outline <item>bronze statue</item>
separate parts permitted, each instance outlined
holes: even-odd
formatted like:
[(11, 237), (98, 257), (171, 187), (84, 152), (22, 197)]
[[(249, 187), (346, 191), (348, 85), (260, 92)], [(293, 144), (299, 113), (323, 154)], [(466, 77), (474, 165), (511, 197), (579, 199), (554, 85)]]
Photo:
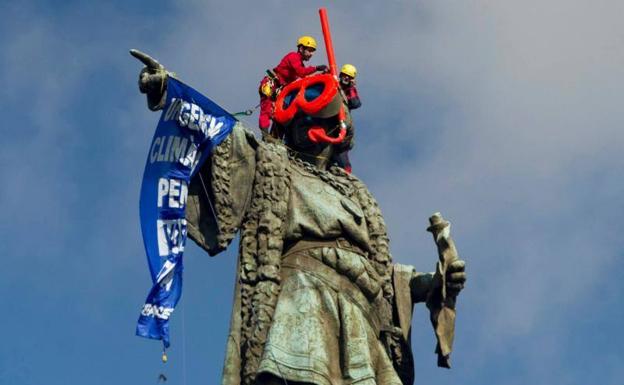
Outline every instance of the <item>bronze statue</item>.
[[(281, 123), (286, 142), (269, 138), (259, 139), (239, 122), (228, 138), (221, 143), (191, 182), (187, 206), (188, 233), (191, 238), (211, 255), (221, 252), (240, 233), (239, 257), (236, 288), (222, 381), (223, 385), (256, 384), (362, 384), (397, 385), (413, 383), (413, 364), (410, 343), (410, 328), (413, 304), (423, 302), (428, 306), (437, 339), (438, 366), (448, 367), (454, 331), (455, 301), (465, 282), (464, 262), (459, 260), (449, 232), (449, 224), (438, 214), (431, 216), (429, 228), (438, 247), (440, 260), (434, 273), (419, 273), (413, 267), (392, 263), (385, 224), (379, 206), (363, 182), (332, 163), (333, 154), (350, 149), (354, 141), (349, 114), (342, 114), (348, 131), (343, 140), (335, 144), (338, 111), (345, 106), (344, 97), (339, 93), (317, 114), (299, 113)], [(171, 75), (155, 60), (133, 49), (132, 54), (147, 65), (140, 73), (139, 89), (147, 95), (149, 109), (161, 109), (166, 99), (166, 77)], [(307, 133), (313, 128), (330, 140), (314, 142)]]

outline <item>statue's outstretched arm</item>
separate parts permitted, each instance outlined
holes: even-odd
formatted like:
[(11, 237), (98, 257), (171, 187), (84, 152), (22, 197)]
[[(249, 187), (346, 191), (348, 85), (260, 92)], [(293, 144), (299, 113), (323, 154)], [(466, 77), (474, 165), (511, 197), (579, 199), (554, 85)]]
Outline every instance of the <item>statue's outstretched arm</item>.
[[(237, 121), (228, 137), (212, 150), (210, 157), (193, 177), (189, 185), (186, 214), (188, 236), (212, 256), (224, 250), (230, 243), (239, 229), (251, 198), (251, 191), (254, 178), (256, 150), (259, 144), (253, 133)], [(166, 70), (164, 66), (147, 54), (132, 48), (129, 53), (144, 64), (138, 79), (139, 91), (147, 96), (148, 108), (153, 111), (162, 110), (167, 100), (167, 77), (175, 78), (175, 74)]]
[(213, 150), (210, 160), (205, 162), (201, 169), (193, 178), (189, 187), (186, 217), (189, 237), (210, 254), (214, 255), (224, 250), (231, 242), (240, 228), (246, 212), (251, 202), (252, 188), (256, 166), (256, 150), (259, 144), (253, 133), (238, 122), (228, 137)]
[(139, 89), (141, 93), (146, 94), (147, 98), (148, 108), (153, 111), (161, 110), (164, 107), (166, 99), (166, 95), (167, 77), (172, 75), (172, 73), (168, 72), (162, 64), (147, 54), (135, 49), (131, 49), (129, 53), (145, 65), (140, 72), (138, 83)]

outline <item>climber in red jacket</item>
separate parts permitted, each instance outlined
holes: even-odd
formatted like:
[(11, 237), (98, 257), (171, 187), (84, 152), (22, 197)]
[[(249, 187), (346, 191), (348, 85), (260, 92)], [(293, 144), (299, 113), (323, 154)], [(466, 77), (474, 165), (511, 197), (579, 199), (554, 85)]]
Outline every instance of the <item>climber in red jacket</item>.
[[(315, 52), (317, 45), (315, 39), (309, 36), (301, 36), (297, 42), (297, 51), (291, 52), (284, 56), (278, 65), (270, 74), (262, 79), (259, 89), (260, 99), (260, 106), (259, 127), (264, 132), (268, 132), (271, 125), (271, 120), (274, 106), (273, 106), (276, 95), (278, 89), (298, 79), (314, 73), (318, 71), (325, 72), (329, 69), (326, 65), (310, 66), (304, 66), (304, 61), (309, 61)], [(278, 136), (275, 132), (272, 136)]]

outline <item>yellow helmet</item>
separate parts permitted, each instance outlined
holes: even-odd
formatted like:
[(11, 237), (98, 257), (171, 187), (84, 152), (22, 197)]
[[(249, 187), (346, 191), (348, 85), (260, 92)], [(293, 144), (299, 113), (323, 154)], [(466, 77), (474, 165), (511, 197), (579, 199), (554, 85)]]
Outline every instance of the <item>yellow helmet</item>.
[(341, 73), (343, 73), (353, 78), (355, 78), (357, 74), (357, 70), (356, 67), (351, 64), (344, 64), (341, 69)]
[(316, 50), (317, 46), (317, 44), (314, 38), (310, 36), (301, 36), (297, 41), (297, 46), (301, 45), (305, 47), (311, 48)]

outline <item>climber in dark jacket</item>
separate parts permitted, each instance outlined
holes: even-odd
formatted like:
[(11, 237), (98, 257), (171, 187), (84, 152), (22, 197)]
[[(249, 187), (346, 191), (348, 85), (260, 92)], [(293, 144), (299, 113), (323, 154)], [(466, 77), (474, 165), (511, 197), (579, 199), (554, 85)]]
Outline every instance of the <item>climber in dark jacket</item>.
[[(349, 109), (352, 110), (359, 108), (362, 104), (359, 97), (356, 87), (355, 80), (357, 73), (356, 67), (351, 64), (346, 64), (342, 66), (339, 76), (339, 83), (346, 98)], [(351, 174), (352, 169), (347, 150), (335, 156), (337, 164)]]
[(356, 67), (350, 64), (345, 64), (341, 69), (339, 76), (340, 85), (347, 99), (348, 106), (351, 110), (359, 108), (361, 106), (361, 102), (356, 88), (355, 78), (357, 74), (357, 70)]

